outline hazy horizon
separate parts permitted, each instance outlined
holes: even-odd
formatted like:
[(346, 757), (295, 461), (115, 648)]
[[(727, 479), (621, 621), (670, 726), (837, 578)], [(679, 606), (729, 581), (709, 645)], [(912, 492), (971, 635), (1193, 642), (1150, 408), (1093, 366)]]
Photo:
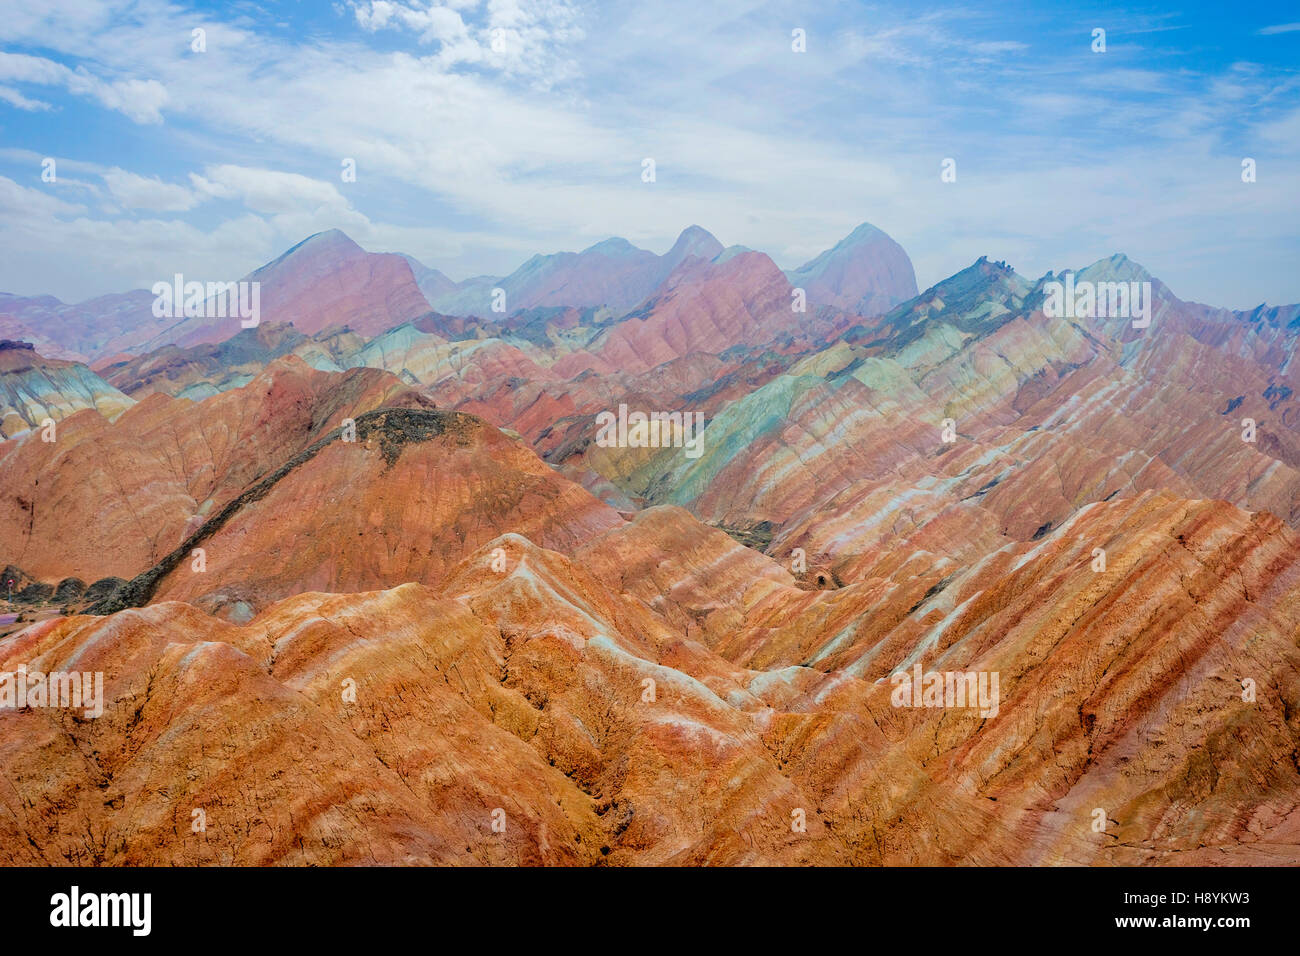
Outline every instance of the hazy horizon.
[[(176, 272), (226, 279), (244, 275), (312, 233), (339, 227), (369, 251), (406, 253), (454, 278), (507, 274), (533, 254), (580, 250), (612, 235), (662, 253), (686, 225), (697, 222), (724, 242), (764, 251), (783, 269), (795, 268), (869, 221), (904, 246), (925, 289), (985, 255), (1032, 277), (1124, 253), (1188, 300), (1236, 309), (1300, 302), (1297, 235), (1300, 117), (1297, 16), (1283, 4), (1260, 4), (1226, 24), (1202, 4), (1172, 14), (1138, 3), (1083, 13), (1065, 3), (1034, 3), (1014, 14), (955, 6), (812, 3), (793, 12), (762, 2), (642, 5), (554, 0), (343, 3), (317, 8), (91, 0), (15, 10), (0, 23), (0, 289), (19, 295), (51, 294), (68, 303), (149, 285)], [(1243, 182), (1241, 163), (1255, 160), (1256, 182)], [(940, 179), (947, 159), (955, 160), (955, 181)], [(46, 159), (55, 161), (55, 181), (42, 179)], [(654, 182), (643, 179), (646, 159), (654, 159)]]
[[(1017, 268), (1015, 263), (1006, 261), (995, 255), (984, 253), (974, 256), (964, 265), (949, 275), (941, 277), (933, 282), (925, 283), (918, 282), (918, 294), (922, 294), (927, 290), (941, 283), (957, 273), (969, 268), (981, 259), (1003, 262), (1024, 278), (1035, 282), (1050, 273), (1061, 274), (1067, 271), (1081, 272), (1090, 266), (1118, 255), (1135, 263), (1141, 268), (1146, 269), (1145, 264), (1122, 252), (1117, 251), (1110, 256), (1105, 256), (1087, 263), (1073, 263), (1047, 270), (1040, 274), (1028, 274)], [(241, 276), (232, 276), (231, 279), (245, 278), (261, 267), (269, 264), (310, 239), (327, 232), (337, 231), (347, 235), (347, 231), (333, 227), (304, 237)], [(1243, 308), (1232, 306), (1224, 306), (1220, 303), (1212, 302), (1201, 302), (1198, 304), (1231, 309), (1229, 310), (1244, 312), (1261, 305), (1272, 307), (1296, 304), (1291, 302), (1281, 303), (1266, 302)], [(598, 239), (579, 249), (560, 249), (540, 253), (543, 255), (569, 253), (567, 254), (579, 253), (610, 239), (625, 238), (616, 236), (609, 236), (602, 239)], [(111, 290), (106, 293), (99, 293), (86, 299), (74, 300), (60, 299), (65, 304), (77, 304), (107, 294), (118, 294), (146, 290), (145, 285), (136, 288)], [(643, 251), (648, 251), (660, 256), (665, 255), (674, 244), (671, 240), (661, 248), (649, 248), (632, 243), (634, 247)], [(411, 255), (400, 249), (379, 249), (369, 248), (359, 242), (357, 244), (367, 252)], [(461, 284), (471, 279), (482, 278), (486, 275), (481, 273), (473, 275), (450, 275), (447, 277)], [(38, 293), (25, 295), (8, 289), (0, 289), (0, 295), (15, 295), (25, 298), (31, 298), (52, 293)], [(163, 273), (155, 282), (171, 283), (177, 270), (170, 273)], [(788, 264), (776, 262), (785, 271), (790, 271), (806, 263), (801, 262)], [(516, 268), (493, 278), (504, 278), (523, 266), (527, 262), (527, 258), (518, 264)], [(1192, 302), (1196, 301), (1180, 294), (1178, 289), (1170, 287), (1170, 291), (1184, 301)], [(690, 228), (703, 228), (712, 235), (712, 231), (697, 223), (693, 223), (683, 228), (683, 231)], [(421, 261), (415, 258), (427, 267), (438, 268), (435, 264)], [(826, 250), (831, 249), (839, 240), (828, 243)], [(764, 249), (751, 249), (749, 250), (766, 254)], [(732, 244), (723, 242), (724, 247), (730, 248)], [(1152, 274), (1157, 279), (1161, 279), (1160, 275)], [(358, 241), (354, 237), (348, 236), (354, 242)], [(737, 242), (738, 246), (745, 245)]]

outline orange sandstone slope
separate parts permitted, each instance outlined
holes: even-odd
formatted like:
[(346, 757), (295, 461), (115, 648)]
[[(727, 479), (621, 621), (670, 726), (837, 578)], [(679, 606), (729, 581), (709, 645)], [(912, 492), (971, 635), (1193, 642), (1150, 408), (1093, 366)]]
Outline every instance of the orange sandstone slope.
[(548, 467), (528, 447), (468, 414), (433, 410), (429, 401), (382, 370), (317, 373), (293, 356), (279, 359), (248, 385), (196, 403), (153, 394), (111, 425), (90, 412), (68, 420), (54, 444), (25, 439), (0, 445), (0, 527), (4, 532), (4, 561), (38, 578), (135, 578), (127, 593), (104, 604), (106, 610), (161, 599), (183, 599), (242, 619), (269, 602), (307, 590), (355, 591), (417, 581), (434, 584), (467, 553), (505, 531), (519, 531), (544, 546), (566, 550), (623, 522), (615, 511)]
[[(986, 261), (819, 352), (788, 343), (789, 281), (754, 254), (682, 271), (648, 307), (565, 352), (490, 340), (453, 341), (437, 316), (400, 325), (365, 344), (348, 373), (316, 372), (297, 356), (279, 357), (249, 384), (196, 403), (153, 394), (111, 424), (91, 410), (67, 418), (53, 447), (21, 438), (0, 445), (0, 558), (37, 576), (132, 577), (92, 615), (45, 620), (0, 640), (0, 668), (104, 671), (105, 715), (92, 721), (66, 709), (0, 710), (0, 764), (14, 785), (0, 796), (0, 861), (12, 863), (863, 863), (1300, 863), (1300, 554), (1287, 315), (1265, 315), (1243, 332), (1231, 317), (1171, 302), (1154, 334), (1040, 318), (1033, 285)], [(710, 382), (703, 457), (585, 447), (572, 422), (619, 394), (686, 397)], [(687, 505), (649, 508), (627, 521), (467, 409), (498, 412), (541, 446), (568, 452), (628, 492)], [(916, 669), (998, 675), (995, 707), (898, 706), (891, 676)], [(1241, 443), (1234, 415), (1257, 415), (1264, 439)], [(942, 416), (958, 422), (952, 446), (938, 438)], [(1270, 357), (1259, 369), (1230, 357), (1247, 351)], [(703, 516), (770, 551), (743, 547)], [(741, 362), (722, 347), (734, 341), (754, 351)], [(1198, 383), (1185, 397), (1168, 386), (1181, 378)]]
[(389, 373), (361, 368), (341, 375), (314, 371), (299, 359), (286, 356), (244, 387), (222, 393), (200, 403), (154, 394), (131, 407), (111, 422), (92, 409), (83, 410), (59, 422), (56, 442), (43, 442), (35, 432), (0, 443), (0, 538), (4, 560), (43, 580), (74, 576), (89, 581), (108, 576), (131, 577), (162, 559), (210, 516), (268, 472), (273, 471), (345, 419), (385, 405), (431, 406)]
[[(173, 600), (102, 617), (72, 617), (36, 624), (0, 643), (0, 669), (103, 670), (106, 712), (96, 721), (59, 708), (0, 714), (0, 765), (13, 784), (1, 795), (0, 842), (5, 863), (1090, 863), (1300, 863), (1300, 540), (1281, 521), (1224, 504), (1151, 493), (1087, 506), (1070, 525), (969, 568), (910, 609), (897, 610), (905, 573), (827, 591), (803, 590), (785, 570), (676, 508), (656, 508), (587, 541), (570, 558), (512, 534), (486, 541), (432, 589), (414, 583), (379, 592), (288, 596), (239, 627)], [(888, 673), (920, 662), (926, 669), (995, 671), (1001, 676), (998, 710), (893, 707)], [(1093, 570), (1092, 542), (1107, 548), (1106, 570)]]
[[(205, 524), (178, 549), (180, 560), (158, 565), (156, 586), (141, 598), (187, 601), (215, 610), (228, 608), (238, 616), (304, 590), (357, 591), (409, 582), (437, 583), (464, 555), (508, 530), (520, 532), (545, 546), (565, 550), (623, 522), (615, 511), (545, 465), (530, 449), (491, 426), (463, 413), (413, 409), (384, 409), (357, 417), (355, 442), (334, 432), (251, 488)], [(203, 549), (201, 570), (191, 558), (196, 548)]]

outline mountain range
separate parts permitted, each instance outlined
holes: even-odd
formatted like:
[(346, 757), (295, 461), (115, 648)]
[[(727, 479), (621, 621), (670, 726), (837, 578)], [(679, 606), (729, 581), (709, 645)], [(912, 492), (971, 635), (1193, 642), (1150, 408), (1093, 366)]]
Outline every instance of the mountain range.
[[(658, 256), (615, 237), (580, 252), (533, 256), (508, 277), (476, 276), (457, 283), (408, 255), (368, 253), (338, 229), (312, 235), (240, 280), (261, 284), (261, 316), (271, 323), (291, 324), (307, 335), (340, 326), (370, 336), (429, 312), (489, 319), (537, 308), (596, 308), (622, 315), (654, 295), (676, 273), (731, 257), (708, 231), (693, 225), (683, 231), (667, 254)], [(48, 357), (87, 361), (152, 352), (167, 345), (186, 346), (221, 343), (241, 328), (237, 317), (175, 317), (154, 315), (154, 293), (140, 289), (67, 305), (50, 296), (27, 298), (0, 293), (0, 336), (29, 341)], [(791, 282), (807, 270), (811, 302), (821, 305), (883, 310), (916, 294), (915, 278), (907, 255), (883, 233), (865, 224), (833, 248), (789, 275)], [(191, 276), (187, 280), (228, 282), (231, 277)], [(494, 288), (502, 291), (501, 304), (494, 309)], [(159, 280), (170, 285), (172, 275)]]
[[(1185, 301), (1123, 254), (1031, 279), (988, 257), (919, 292), (906, 251), (868, 224), (794, 271), (691, 225), (662, 257), (612, 238), (580, 252), (533, 256), (511, 275), (455, 281), (406, 255), (367, 253), (338, 230), (312, 236), (246, 278), (261, 283), (262, 321), (155, 318), (146, 292), (68, 304), (1, 297), (0, 555), (20, 619), (0, 624), (0, 667), (103, 672), (104, 716), (46, 708), (0, 710), (3, 862), (107, 864), (1300, 864), (1300, 486), (1300, 305), (1236, 312)], [(916, 671), (997, 675), (994, 707), (899, 706), (898, 677)], [(697, 455), (678, 442), (604, 441), (599, 418), (620, 411), (700, 414)], [(1150, 291), (1140, 317), (1055, 308), (1054, 283)]]

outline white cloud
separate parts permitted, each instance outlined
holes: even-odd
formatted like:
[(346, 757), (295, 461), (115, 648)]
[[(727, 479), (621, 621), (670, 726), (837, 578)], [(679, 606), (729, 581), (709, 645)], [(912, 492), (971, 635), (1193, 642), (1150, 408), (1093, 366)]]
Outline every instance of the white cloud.
[(75, 81), (69, 84), (70, 91), (77, 93), (87, 93), (96, 97), (107, 107), (121, 112), (135, 122), (143, 124), (163, 122), (161, 110), (168, 100), (166, 88), (156, 80), (142, 80), (134, 79), (106, 84), (92, 77), (78, 73)]
[(1165, 72), (1142, 69), (1125, 69), (1121, 68), (1085, 73), (1078, 78), (1079, 85), (1090, 88), (1132, 93), (1165, 93), (1174, 91), (1175, 87), (1172, 78)]
[[(196, 169), (188, 188), (196, 204), (217, 198), (244, 206), (232, 213), (253, 238), (232, 252), (178, 228), (164, 229), (178, 259), (200, 249), (234, 262), (275, 255), (310, 232), (336, 225), (370, 248), (403, 248), (454, 275), (510, 270), (532, 252), (577, 247), (615, 233), (661, 251), (691, 221), (794, 266), (868, 219), (895, 236), (915, 259), (921, 284), (934, 282), (986, 253), (1031, 274), (1124, 250), (1188, 296), (1241, 305), (1244, 297), (1280, 299), (1295, 282), (1264, 272), (1256, 249), (1223, 250), (1211, 269), (1190, 254), (1243, 230), (1293, 251), (1297, 197), (1275, 187), (1296, 177), (1294, 95), (1276, 70), (1213, 69), (1198, 59), (1184, 72), (1122, 43), (1100, 58), (1082, 40), (1063, 49), (1058, 35), (974, 30), (991, 15), (975, 13), (957, 29), (952, 11), (914, 16), (878, 8), (833, 30), (808, 22), (809, 53), (792, 54), (786, 11), (760, 0), (587, 4), (493, 0), (358, 3), (342, 17), (352, 36), (259, 29), (247, 14), (208, 23), (208, 54), (187, 53), (193, 15), (159, 0), (79, 0), (39, 14), (31, 4), (0, 24), (0, 39), (40, 49), (78, 69), (41, 57), (0, 58), (0, 79), (66, 88), (134, 118), (170, 121), (168, 147)], [(98, 249), (88, 255), (75, 244), (103, 234), (85, 224), (46, 225), (88, 262), (77, 283), (121, 288), (125, 280)], [(139, 199), (163, 184), (148, 161), (150, 139), (117, 192)], [(1244, 193), (1235, 164), (1258, 149), (1262, 180)], [(156, 254), (152, 234), (112, 221), (147, 257)], [(937, 163), (948, 155), (959, 158), (959, 183), (940, 184)], [(640, 162), (649, 155), (658, 162), (658, 183), (640, 183)], [(161, 211), (181, 211), (186, 186), (172, 186)], [(358, 182), (339, 182), (339, 161), (356, 157)], [(502, 29), (507, 53), (491, 52), (492, 29)], [(114, 102), (95, 82), (126, 91)]]
[(196, 190), (215, 197), (240, 200), (252, 211), (267, 214), (281, 214), (297, 212), (305, 207), (341, 211), (348, 210), (348, 202), (332, 184), (298, 174), (232, 165), (206, 167), (203, 174), (190, 174)]
[[(284, 250), (272, 226), (253, 215), (228, 220), (211, 229), (200, 229), (179, 219), (163, 220), (105, 219), (7, 216), (0, 198), (0, 216), (6, 239), (6, 256), (0, 264), (0, 289), (28, 294), (24, 288), (29, 281), (41, 283), (38, 288), (57, 288), (63, 301), (77, 301), (108, 291), (145, 288), (177, 272), (214, 279), (236, 279)], [(116, 277), (108, 288), (86, 286), (82, 277), (88, 272)], [(5, 181), (0, 178), (0, 197), (5, 194)]]
[(29, 55), (0, 52), (0, 79), (63, 88), (74, 95), (96, 99), (107, 108), (121, 112), (137, 123), (162, 123), (161, 107), (166, 104), (168, 97), (166, 89), (157, 80), (131, 79), (107, 81), (93, 75), (81, 65), (74, 70), (48, 59)]
[(67, 202), (54, 195), (55, 187), (52, 183), (50, 189), (36, 189), (23, 186), (4, 176), (0, 176), (0, 221), (11, 222), (25, 219), (47, 219), (77, 215), (85, 212), (85, 206)]
[(385, 0), (373, 0), (373, 2), (357, 4), (354, 9), (358, 24), (371, 32), (390, 27), (404, 27), (419, 34), (422, 43), (451, 43), (469, 38), (469, 31), (464, 21), (456, 11), (448, 7), (435, 4), (421, 7), (389, 2)]
[(52, 108), (50, 104), (39, 100), (29, 99), (16, 90), (5, 86), (0, 86), (0, 100), (7, 103), (16, 108), (31, 112), (46, 111)]
[(972, 44), (971, 49), (978, 53), (993, 56), (1009, 53), (1018, 53), (1028, 49), (1028, 45), (1018, 41), (987, 41)]
[[(565, 48), (584, 36), (575, 7), (567, 0), (488, 0), (485, 11), (477, 11), (477, 0), (466, 2), (394, 2), (390, 0), (368, 0), (352, 4), (356, 21), (365, 31), (374, 32), (385, 29), (406, 30), (415, 33), (420, 44), (439, 46), (427, 62), (441, 72), (470, 64), (525, 79), (538, 88), (547, 89), (576, 75), (577, 69)], [(478, 12), (467, 21), (461, 13)]]
[(194, 208), (199, 200), (193, 191), (181, 185), (166, 183), (157, 177), (145, 177), (115, 167), (104, 172), (102, 177), (114, 199), (126, 208), (158, 211), (181, 212)]

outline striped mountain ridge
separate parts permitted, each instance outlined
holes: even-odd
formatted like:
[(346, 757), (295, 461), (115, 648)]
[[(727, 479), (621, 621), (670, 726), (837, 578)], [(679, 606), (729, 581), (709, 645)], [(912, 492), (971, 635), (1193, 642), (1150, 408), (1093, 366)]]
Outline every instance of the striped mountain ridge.
[[(106, 671), (105, 716), (92, 723), (52, 709), (7, 714), (3, 765), (21, 790), (7, 789), (0, 824), (7, 863), (181, 864), (496, 863), (548, 864), (1295, 863), (1300, 786), (1294, 694), (1300, 690), (1300, 543), (1284, 524), (1220, 504), (1153, 495), (1091, 506), (1073, 527), (957, 579), (889, 634), (858, 633), (828, 654), (813, 641), (856, 603), (860, 621), (873, 624), (883, 605), (871, 581), (834, 591), (802, 591), (778, 565), (672, 508), (656, 508), (590, 539), (569, 557), (511, 533), (485, 542), (438, 582), (356, 594), (303, 593), (274, 603), (240, 626), (170, 600), (104, 617), (72, 616), (33, 625), (0, 645), (0, 667), (22, 661)], [(1002, 680), (998, 713), (892, 706), (887, 670), (916, 661), (936, 670), (996, 669)], [(1079, 536), (1111, 546), (1107, 572), (1093, 572)], [(188, 827), (191, 807), (208, 807), (202, 839)], [(497, 807), (509, 820), (503, 838), (490, 828)], [(1092, 828), (1098, 806), (1110, 822), (1102, 834)], [(349, 677), (356, 683), (355, 704), (339, 694)], [(631, 553), (653, 571), (653, 581), (626, 560)]]
[(0, 339), (0, 440), (42, 425), (49, 421), (57, 422), (82, 409), (91, 408), (110, 418), (117, 416), (133, 404), (133, 400), (110, 385), (83, 364), (48, 358), (38, 353), (31, 343)]
[[(0, 444), (0, 564), (21, 570), (25, 592), (72, 578), (120, 585), (0, 627), (0, 670), (82, 668), (105, 673), (105, 714), (91, 722), (63, 709), (0, 710), (0, 761), (14, 785), (0, 796), (0, 852), (8, 864), (1036, 864), (1071, 865), (1300, 864), (1300, 456), (1295, 305), (1236, 313), (1185, 302), (1125, 256), (1031, 280), (986, 257), (921, 293), (870, 313), (837, 302), (862, 275), (830, 254), (800, 271), (810, 308), (797, 312), (794, 280), (760, 252), (686, 256), (635, 308), (540, 303), (496, 318), (425, 310), (370, 332), (321, 320), (105, 361), (99, 371), (135, 403), (115, 417), (89, 407), (61, 419), (54, 444), (25, 432)], [(702, 453), (596, 442), (596, 415), (619, 408), (703, 413)], [(1048, 309), (1049, 282), (1150, 284), (1151, 323)], [(982, 702), (943, 699), (962, 674), (997, 696)], [(533, 263), (551, 290), (574, 259)], [(615, 243), (597, 256), (650, 263)], [(204, 835), (188, 827), (193, 808), (207, 811)]]

